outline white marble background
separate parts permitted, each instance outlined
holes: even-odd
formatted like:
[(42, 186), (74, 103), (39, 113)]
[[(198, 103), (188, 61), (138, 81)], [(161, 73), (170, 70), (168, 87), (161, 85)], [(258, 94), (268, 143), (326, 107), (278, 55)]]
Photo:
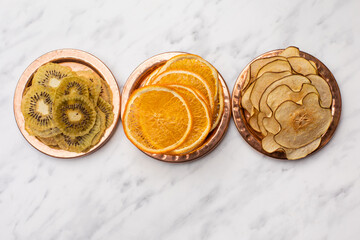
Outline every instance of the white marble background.
[[(359, 125), (360, 109), (360, 27), (360, 0), (267, 1), (211, 0), (152, 1), (148, 0), (110, 1), (30, 1), (0, 0), (0, 134), (0, 240), (21, 239), (72, 239), (145, 239), (149, 240), (190, 239), (318, 240), (359, 240), (360, 230), (360, 129)], [(121, 88), (132, 70), (145, 59), (161, 52), (179, 50), (199, 54), (215, 65), (222, 74), (231, 90), (238, 74), (251, 59), (266, 51), (288, 46), (295, 45), (321, 59), (331, 70), (339, 83), (343, 99), (343, 112), (341, 122), (333, 139), (323, 150), (304, 160), (292, 162), (275, 160), (264, 156), (254, 150), (241, 138), (232, 121), (225, 139), (214, 152), (202, 159), (191, 163), (174, 165), (156, 161), (144, 155), (127, 140), (120, 124), (113, 138), (99, 151), (89, 156), (75, 160), (54, 159), (39, 152), (28, 144), (18, 130), (13, 115), (13, 94), (20, 75), (35, 58), (51, 50), (62, 48), (77, 48), (90, 52), (104, 61), (113, 72)]]

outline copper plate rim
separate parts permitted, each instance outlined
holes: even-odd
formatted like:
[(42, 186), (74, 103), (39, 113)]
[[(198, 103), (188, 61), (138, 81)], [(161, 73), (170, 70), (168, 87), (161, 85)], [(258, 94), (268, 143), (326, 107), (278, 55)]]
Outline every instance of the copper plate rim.
[[(219, 79), (223, 88), (224, 98), (224, 109), (222, 118), (219, 124), (206, 139), (204, 143), (199, 148), (192, 152), (184, 155), (152, 154), (142, 151), (147, 155), (157, 160), (172, 163), (178, 163), (192, 161), (199, 158), (204, 156), (212, 151), (221, 141), (225, 135), (229, 125), (231, 114), (231, 109), (230, 94), (226, 83), (220, 73), (218, 71)], [(125, 106), (132, 92), (138, 88), (148, 75), (159, 67), (163, 65), (166, 61), (175, 56), (182, 54), (188, 54), (185, 52), (166, 52), (154, 56), (148, 59), (138, 66), (132, 73), (127, 80), (123, 88), (122, 93), (122, 97), (121, 116), (123, 117)]]
[[(88, 155), (94, 152), (104, 145), (109, 140), (116, 128), (120, 115), (120, 91), (115, 78), (109, 68), (99, 59), (93, 55), (84, 51), (73, 49), (59, 49), (47, 53), (41, 56), (29, 65), (21, 76), (16, 87), (14, 97), (14, 113), (17, 124), (20, 131), (26, 140), (35, 148), (41, 152), (52, 157), (66, 159), (79, 157)], [(110, 127), (105, 131), (104, 135), (98, 144), (94, 146), (87, 152), (79, 153), (71, 152), (59, 149), (52, 148), (44, 144), (35, 137), (30, 135), (25, 129), (25, 122), (21, 110), (21, 101), (24, 90), (30, 83), (34, 74), (38, 68), (49, 62), (54, 62), (58, 63), (67, 62), (72, 62), (83, 65), (93, 70), (103, 78), (108, 83), (113, 94), (114, 116), (114, 121)]]
[[(275, 56), (279, 55), (284, 49), (279, 49), (267, 52), (253, 59), (242, 71), (237, 78), (232, 94), (232, 113), (235, 124), (240, 134), (248, 144), (261, 153), (277, 159), (288, 160), (286, 157), (284, 152), (278, 152), (268, 153), (262, 149), (261, 142), (260, 133), (255, 132), (246, 121), (244, 109), (240, 106), (241, 100), (241, 89), (245, 81), (248, 69), (251, 63), (258, 59)], [(340, 90), (335, 78), (329, 69), (317, 58), (305, 52), (300, 51), (300, 56), (308, 60), (311, 60), (315, 62), (318, 69), (319, 75), (325, 79), (329, 85), (333, 96), (333, 100), (331, 108), (333, 119), (326, 133), (322, 137), (319, 147), (310, 154), (312, 154), (324, 147), (330, 140), (333, 136), (340, 120), (342, 104)]]

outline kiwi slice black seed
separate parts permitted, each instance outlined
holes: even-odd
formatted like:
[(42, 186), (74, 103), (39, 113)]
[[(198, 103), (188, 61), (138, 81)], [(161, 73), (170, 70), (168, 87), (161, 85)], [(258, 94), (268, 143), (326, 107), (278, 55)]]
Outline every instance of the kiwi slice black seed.
[(47, 88), (55, 89), (59, 86), (62, 79), (75, 75), (71, 68), (66, 66), (64, 66), (54, 63), (47, 63), (39, 68), (35, 74), (33, 79), (32, 82), (33, 85), (39, 85), (43, 86)]
[(113, 106), (102, 98), (103, 97), (99, 97), (97, 104), (97, 106), (104, 114), (105, 112), (106, 119), (106, 123), (105, 121), (106, 128), (110, 126), (114, 120)]
[(57, 142), (60, 148), (61, 148), (68, 151), (79, 152), (84, 152), (84, 151), (89, 149), (95, 136), (99, 133), (101, 124), (101, 120), (99, 115), (97, 115), (96, 120), (94, 125), (87, 134), (80, 136), (73, 137), (65, 135), (66, 134), (61, 134), (56, 137)]
[(41, 86), (33, 86), (26, 92), (25, 96), (23, 96), (21, 104), (21, 110), (28, 128), (37, 130), (42, 131), (50, 129), (56, 127), (53, 118), (53, 109), (54, 95), (51, 90), (49, 90)]
[(83, 96), (71, 95), (67, 95), (55, 100), (54, 106), (54, 120), (58, 128), (66, 135), (72, 137), (81, 136), (87, 134), (91, 130), (95, 123), (96, 119), (96, 112), (94, 107), (91, 101), (87, 98)]
[(89, 97), (89, 83), (87, 79), (80, 77), (75, 76), (77, 77), (67, 77), (62, 80), (60, 84), (56, 90), (56, 98), (59, 98), (66, 95), (78, 95), (82, 96)]

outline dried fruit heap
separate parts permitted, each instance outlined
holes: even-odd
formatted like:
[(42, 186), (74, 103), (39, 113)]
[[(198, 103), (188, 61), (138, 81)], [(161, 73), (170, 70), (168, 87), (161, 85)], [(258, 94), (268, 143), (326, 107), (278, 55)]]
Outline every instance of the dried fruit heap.
[(246, 79), (242, 89), (242, 96), (241, 105), (248, 113), (248, 122), (252, 129), (262, 134), (262, 148), (267, 152), (271, 153), (277, 151), (281, 151), (285, 152), (287, 158), (292, 160), (302, 158), (309, 154), (318, 148), (321, 142), (321, 138), (326, 132), (332, 121), (331, 107), (332, 103), (332, 95), (328, 83), (318, 74), (318, 70), (316, 65), (313, 61), (300, 57), (299, 49), (295, 47), (289, 47), (277, 56), (259, 59), (250, 64)]
[(172, 58), (161, 67), (157, 69), (144, 80), (143, 87), (133, 92), (128, 101), (124, 112), (123, 123), (124, 130), (128, 138), (141, 150), (151, 153), (162, 153), (174, 155), (186, 154), (195, 150), (204, 142), (209, 133), (217, 127), (221, 119), (224, 105), (222, 85), (220, 84), (217, 71), (207, 62), (199, 56), (188, 54), (182, 54)]
[(86, 152), (100, 141), (106, 130), (112, 123), (114, 119), (111, 90), (107, 83), (91, 70), (87, 71), (75, 72), (69, 67), (53, 63), (49, 63), (40, 67), (35, 74), (30, 86), (25, 89), (21, 104), (21, 108), (25, 121), (25, 127), (29, 134), (35, 136), (41, 141), (48, 146), (74, 152)]

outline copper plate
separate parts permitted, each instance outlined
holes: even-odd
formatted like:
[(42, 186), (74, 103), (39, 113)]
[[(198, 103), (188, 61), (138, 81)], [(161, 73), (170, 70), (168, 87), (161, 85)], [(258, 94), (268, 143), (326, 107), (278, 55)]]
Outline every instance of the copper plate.
[[(284, 152), (277, 151), (272, 153), (267, 152), (262, 149), (261, 140), (262, 139), (261, 134), (253, 130), (249, 125), (246, 120), (248, 116), (246, 116), (246, 111), (240, 106), (241, 100), (241, 89), (245, 81), (250, 64), (256, 60), (262, 58), (270, 57), (279, 55), (283, 50), (283, 49), (276, 50), (270, 51), (259, 56), (250, 62), (243, 70), (238, 77), (235, 84), (232, 95), (232, 107), (233, 119), (237, 128), (241, 135), (253, 148), (262, 153), (266, 155), (274, 158), (283, 159), (287, 160), (286, 156)], [(318, 59), (307, 53), (300, 51), (300, 56), (305, 58), (305, 59), (314, 61), (318, 69), (319, 75), (325, 79), (329, 85), (333, 96), (333, 100), (331, 108), (332, 112), (333, 119), (330, 126), (327, 131), (322, 137), (321, 142), (319, 146), (313, 153), (317, 151), (323, 147), (329, 142), (332, 137), (339, 122), (341, 113), (341, 96), (339, 88), (337, 83), (333, 75), (329, 69)]]
[[(163, 161), (167, 162), (176, 163), (190, 161), (194, 160), (198, 158), (202, 157), (213, 150), (220, 142), (223, 138), (225, 134), (229, 124), (231, 112), (230, 111), (231, 107), (229, 90), (222, 76), (218, 73), (221, 84), (223, 89), (224, 95), (224, 110), (222, 118), (217, 128), (214, 129), (205, 140), (202, 146), (190, 153), (185, 155), (176, 155), (156, 154), (152, 154), (145, 152), (144, 153), (153, 158)], [(121, 116), (123, 117), (125, 106), (132, 92), (141, 86), (144, 80), (154, 71), (158, 68), (165, 64), (166, 61), (175, 56), (180, 54), (184, 54), (186, 52), (167, 52), (152, 57), (147, 60), (138, 66), (132, 73), (129, 77), (123, 88), (122, 95)]]
[[(60, 158), (73, 158), (87, 155), (97, 150), (107, 142), (115, 130), (120, 114), (120, 91), (114, 76), (104, 63), (94, 56), (86, 52), (73, 49), (63, 49), (52, 51), (41, 56), (29, 65), (20, 78), (15, 91), (14, 102), (14, 113), (17, 124), (22, 134), (29, 143), (38, 150), (50, 156)], [(78, 153), (52, 148), (44, 144), (35, 137), (30, 135), (25, 129), (25, 122), (21, 110), (21, 102), (25, 88), (31, 85), (31, 81), (35, 72), (36, 72), (39, 67), (50, 62), (57, 63), (71, 67), (74, 71), (93, 70), (108, 83), (113, 93), (114, 117), (114, 121), (110, 127), (106, 131), (104, 135), (98, 144), (92, 147), (89, 151), (82, 153)]]

